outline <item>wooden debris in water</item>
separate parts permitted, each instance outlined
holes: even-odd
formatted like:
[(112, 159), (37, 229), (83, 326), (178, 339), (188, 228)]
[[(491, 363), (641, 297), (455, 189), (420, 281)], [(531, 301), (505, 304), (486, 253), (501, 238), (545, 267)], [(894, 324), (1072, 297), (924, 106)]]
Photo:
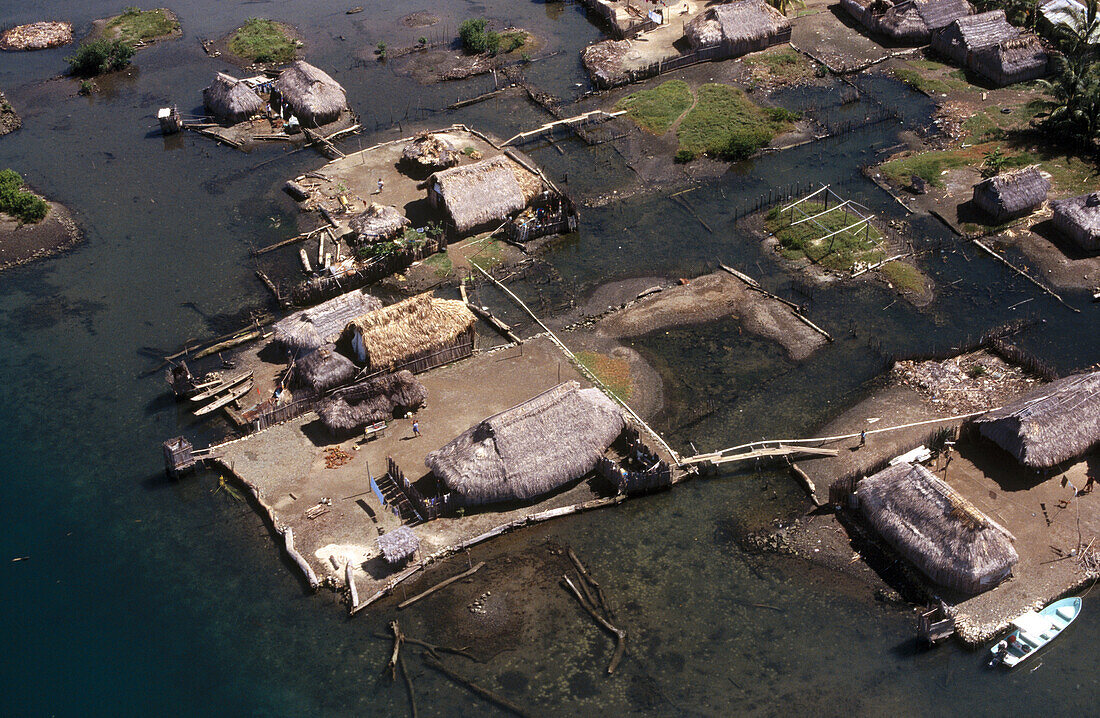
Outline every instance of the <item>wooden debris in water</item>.
[(562, 579), (565, 585), (569, 588), (583, 608), (592, 616), (601, 627), (616, 636), (616, 647), (607, 670), (608, 674), (613, 674), (620, 662), (625, 652), (626, 632), (614, 626), (595, 609), (583, 596), (580, 591), (567, 575), (563, 575)]
[(524, 717), (529, 715), (524, 709), (512, 702), (468, 680), (447, 667), (439, 661), (424, 653), (422, 657), (426, 665), (445, 675), (453, 681), (458, 683), (477, 695), (519, 716)]
[(405, 601), (398, 605), (398, 609), (403, 609), (412, 604), (459, 580), (467, 577), (476, 572), (486, 564), (482, 561), (467, 571), (440, 582), (431, 588)]

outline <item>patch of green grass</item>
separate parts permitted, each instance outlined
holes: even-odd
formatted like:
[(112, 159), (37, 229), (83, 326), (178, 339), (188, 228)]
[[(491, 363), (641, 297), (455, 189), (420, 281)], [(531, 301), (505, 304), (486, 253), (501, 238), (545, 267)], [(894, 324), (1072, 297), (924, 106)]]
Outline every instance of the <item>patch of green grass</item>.
[(44, 219), (48, 212), (48, 204), (41, 198), (28, 191), (24, 191), (22, 177), (12, 169), (6, 169), (0, 172), (0, 211), (9, 215), (25, 223), (35, 223)]
[(766, 226), (779, 240), (781, 256), (791, 260), (805, 258), (824, 267), (840, 271), (847, 271), (858, 261), (870, 263), (882, 258), (882, 251), (879, 246), (883, 235), (873, 224), (863, 225), (851, 230), (841, 231), (860, 221), (860, 217), (843, 209), (825, 214), (812, 221), (793, 222), (824, 212), (826, 208), (822, 203), (804, 202), (798, 206), (800, 211), (780, 213), (778, 208), (771, 210), (766, 219)]
[(658, 135), (664, 134), (681, 114), (691, 106), (693, 98), (690, 88), (687, 83), (681, 80), (670, 80), (650, 90), (644, 90), (633, 93), (621, 100), (616, 107), (620, 109), (625, 109), (627, 113), (640, 127)]
[(82, 43), (73, 56), (66, 58), (74, 75), (82, 77), (89, 77), (122, 69), (129, 65), (135, 50), (131, 44), (121, 39), (112, 40), (101, 38), (95, 40)]
[(237, 56), (254, 62), (271, 63), (288, 63), (295, 59), (298, 47), (298, 43), (290, 37), (282, 24), (267, 19), (250, 18), (234, 33), (229, 42), (229, 50)]
[(179, 28), (179, 24), (175, 21), (162, 9), (144, 11), (134, 7), (127, 7), (122, 14), (110, 20), (106, 25), (106, 30), (112, 37), (116, 37), (131, 43), (150, 40), (170, 34)]
[(500, 51), (506, 53), (515, 51), (523, 47), (527, 40), (527, 34), (521, 31), (505, 32), (500, 35)]
[(501, 264), (503, 260), (503, 255), (504, 243), (498, 240), (488, 240), (482, 247), (469, 257), (469, 262), (486, 271), (490, 270), (497, 265)]
[(814, 65), (809, 59), (786, 46), (777, 46), (767, 50), (743, 57), (744, 64), (756, 70), (756, 74), (765, 76), (771, 79), (778, 79), (788, 81), (794, 81), (812, 75), (814, 70)]
[(630, 370), (629, 363), (625, 360), (596, 352), (586, 351), (575, 352), (576, 359), (594, 375), (613, 393), (621, 399), (625, 401), (631, 397), (634, 382)]
[(451, 275), (453, 270), (453, 263), (450, 257), (445, 250), (430, 256), (423, 261), (424, 264), (432, 268), (436, 276), (441, 278), (446, 277)]
[(904, 185), (908, 185), (914, 175), (920, 177), (932, 186), (939, 187), (944, 185), (940, 174), (945, 170), (967, 166), (969, 161), (957, 151), (933, 151), (893, 160), (884, 163), (881, 167), (883, 174), (893, 182)]
[(897, 289), (904, 292), (918, 294), (924, 291), (926, 284), (926, 280), (923, 274), (914, 266), (900, 261), (891, 261), (881, 266), (878, 271)]
[(680, 151), (689, 151), (697, 157), (704, 154), (731, 160), (744, 159), (771, 142), (776, 135), (791, 128), (791, 114), (774, 108), (765, 109), (751, 102), (740, 89), (720, 84), (704, 84), (698, 88), (696, 105), (682, 120), (677, 132)]
[(930, 95), (937, 94), (945, 94), (949, 92), (953, 89), (951, 85), (944, 81), (933, 77), (929, 77), (914, 69), (902, 68), (895, 68), (890, 71), (894, 77), (912, 88)]

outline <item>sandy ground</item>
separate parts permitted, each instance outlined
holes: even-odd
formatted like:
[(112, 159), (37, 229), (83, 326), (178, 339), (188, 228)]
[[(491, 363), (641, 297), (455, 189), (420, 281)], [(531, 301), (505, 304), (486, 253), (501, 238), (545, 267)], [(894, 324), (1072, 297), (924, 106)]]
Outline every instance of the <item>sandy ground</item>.
[(748, 288), (742, 281), (725, 272), (717, 272), (692, 279), (687, 285), (675, 286), (644, 298), (635, 304), (600, 321), (596, 330), (607, 336), (618, 338), (639, 336), (668, 327), (710, 322), (729, 316), (737, 317), (745, 330), (780, 343), (794, 360), (804, 359), (825, 343), (825, 338), (797, 319), (788, 307)]
[[(364, 598), (381, 588), (394, 574), (378, 557), (377, 536), (398, 526), (398, 519), (379, 503), (368, 484), (368, 474), (378, 477), (386, 472), (386, 459), (391, 456), (414, 482), (427, 474), (423, 457), (485, 417), (525, 401), (562, 381), (575, 380), (588, 384), (547, 338), (539, 337), (524, 344), (487, 353), (419, 375), (429, 393), (426, 405), (416, 414), (422, 437), (413, 438), (410, 419), (391, 421), (383, 437), (361, 442), (358, 438), (341, 442), (332, 439), (313, 413), (217, 449), (223, 463), (255, 491), (272, 510), (277, 525), (293, 527), (296, 547), (320, 577), (331, 576), (342, 586), (345, 563), (351, 561), (360, 596)], [(506, 522), (537, 512), (596, 498), (601, 481), (584, 480), (533, 505), (501, 507), (433, 521), (414, 528), (421, 541), (421, 557), (473, 537)], [(339, 445), (353, 457), (347, 464), (334, 469), (325, 468), (324, 449)], [(329, 511), (312, 521), (304, 513), (324, 498), (333, 500)]]
[(78, 242), (82, 236), (69, 211), (63, 206), (57, 203), (51, 202), (46, 218), (40, 222), (32, 225), (22, 224), (7, 215), (0, 214), (0, 270), (57, 254)]
[(886, 48), (873, 38), (840, 7), (829, 0), (810, 0), (799, 13), (801, 17), (792, 18), (792, 30), (791, 45), (827, 66), (834, 72), (848, 72), (887, 58), (893, 51)]

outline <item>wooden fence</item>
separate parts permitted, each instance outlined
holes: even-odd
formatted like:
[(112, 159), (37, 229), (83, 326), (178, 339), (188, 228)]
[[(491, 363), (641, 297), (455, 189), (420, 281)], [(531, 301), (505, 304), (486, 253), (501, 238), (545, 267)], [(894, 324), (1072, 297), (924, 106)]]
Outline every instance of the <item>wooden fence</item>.
[(418, 519), (423, 522), (435, 519), (458, 507), (457, 497), (449, 493), (430, 498), (424, 497), (414, 484), (408, 480), (401, 469), (392, 458), (387, 457), (387, 471), (392, 481), (405, 495)]
[(597, 88), (602, 90), (636, 82), (678, 69), (689, 66), (718, 59), (725, 59), (730, 57), (730, 50), (723, 46), (715, 46), (665, 60), (661, 60), (641, 68), (626, 71), (622, 74), (608, 80), (593, 76), (593, 81)]
[(258, 432), (302, 415), (314, 409), (318, 401), (318, 396), (310, 395), (281, 406), (274, 407), (261, 412), (242, 428), (249, 433)]
[(386, 256), (374, 259), (355, 270), (341, 276), (319, 276), (303, 281), (292, 290), (290, 298), (292, 305), (302, 307), (318, 303), (403, 271), (413, 264), (445, 248), (447, 243), (445, 238), (427, 240), (419, 246), (399, 250)]

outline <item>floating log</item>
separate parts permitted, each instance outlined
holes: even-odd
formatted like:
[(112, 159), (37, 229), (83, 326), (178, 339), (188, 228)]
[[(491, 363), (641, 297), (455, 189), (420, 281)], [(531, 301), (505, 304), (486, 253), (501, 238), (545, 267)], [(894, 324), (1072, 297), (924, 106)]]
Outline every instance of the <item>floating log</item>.
[(295, 200), (300, 202), (309, 199), (310, 195), (308, 190), (297, 182), (293, 180), (288, 180), (284, 185), (283, 190)]
[(816, 492), (816, 487), (814, 483), (804, 471), (793, 462), (790, 466), (791, 473), (802, 482), (815, 506), (821, 506), (822, 504), (818, 498)]
[(304, 270), (307, 274), (312, 274), (312, 268), (306, 250), (303, 248), (299, 250), (300, 261)]
[(1054, 298), (1060, 303), (1071, 310), (1076, 313), (1080, 313), (1080, 309), (1067, 304), (1062, 297), (1028, 274), (1015, 266), (1006, 259), (978, 239), (973, 239), (973, 243), (1016, 273), (1023, 277), (1043, 291)]
[(399, 604), (398, 609), (403, 609), (455, 582), (472, 575), (485, 565), (485, 561), (481, 561), (469, 570), (445, 580), (437, 584), (431, 588)]
[(597, 592), (600, 607), (602, 607), (613, 617), (614, 613), (607, 601), (598, 582), (594, 579), (576, 555), (572, 548), (568, 546), (567, 551), (568, 557), (577, 569), (583, 579), (594, 588)]
[(345, 578), (349, 593), (349, 597), (350, 603), (353, 608), (358, 604), (358, 594), (356, 585), (354, 579), (351, 560), (345, 564)]
[(594, 609), (590, 604), (586, 602), (581, 593), (568, 577), (563, 574), (562, 580), (572, 592), (582, 606), (597, 622), (603, 628), (616, 636), (616, 647), (607, 669), (608, 674), (613, 674), (625, 653), (626, 632), (617, 628), (611, 624)]
[(423, 658), (426, 665), (437, 671), (442, 673), (455, 682), (463, 686), (480, 697), (524, 718), (529, 715), (524, 709), (508, 700), (466, 679), (445, 666), (439, 661), (424, 653)]
[(304, 233), (262, 248), (251, 252), (253, 256), (267, 253), (288, 245), (302, 241), (311, 237), (315, 234), (327, 228), (326, 225), (308, 232)]
[(802, 314), (798, 305), (790, 301), (764, 290), (756, 280), (726, 265), (719, 263), (719, 267), (724, 270), (745, 282), (750, 288), (770, 298), (780, 302), (789, 307), (793, 316), (826, 338), (828, 342), (833, 342), (833, 337), (827, 332), (812, 322)]
[(269, 277), (261, 270), (256, 270), (256, 276), (261, 280), (274, 296), (277, 302), (281, 302), (281, 296), (277, 287)]

